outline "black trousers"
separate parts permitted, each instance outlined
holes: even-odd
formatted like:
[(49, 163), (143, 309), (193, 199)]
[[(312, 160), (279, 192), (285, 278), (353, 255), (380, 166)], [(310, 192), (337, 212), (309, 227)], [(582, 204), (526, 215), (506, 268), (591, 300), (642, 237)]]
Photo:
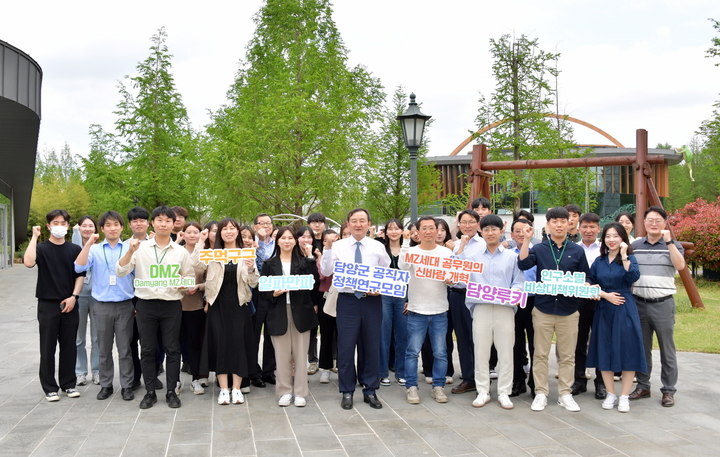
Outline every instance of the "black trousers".
[[(358, 299), (352, 294), (341, 293), (338, 297), (336, 322), (338, 333), (338, 369), (339, 391), (345, 393), (353, 393), (358, 379), (365, 386), (362, 392), (366, 395), (374, 394), (379, 387), (379, 371), (380, 331), (382, 320), (382, 298), (378, 296), (368, 296)], [(356, 371), (355, 358), (356, 347), (358, 352), (358, 365)]]
[(154, 391), (154, 382), (157, 377), (157, 366), (156, 361), (158, 329), (162, 335), (166, 357), (166, 380), (168, 392), (174, 389), (179, 380), (180, 368), (180, 349), (179, 336), (182, 318), (182, 306), (180, 301), (150, 300), (139, 299), (136, 306), (136, 320), (140, 334), (141, 352), (141, 362), (143, 377), (147, 391)]
[[(513, 383), (524, 383), (526, 378), (524, 367), (526, 360), (530, 361), (531, 367), (529, 374), (528, 386), (534, 389), (534, 379), (532, 373), (532, 362), (534, 354), (534, 331), (532, 319), (532, 311), (534, 307), (534, 296), (529, 296), (527, 300), (527, 304), (525, 308), (518, 308), (515, 317), (515, 341), (513, 351), (514, 372), (513, 379)], [(527, 350), (526, 349), (526, 340), (527, 342)], [(528, 349), (529, 351), (529, 359), (528, 358)]]
[(321, 306), (318, 311), (318, 317), (321, 336), (319, 356), (319, 368), (327, 370), (333, 368), (333, 360), (337, 355), (337, 337), (336, 318), (325, 313)]
[[(79, 316), (77, 304), (70, 313), (61, 313), (60, 302), (56, 301), (38, 299), (37, 317), (39, 325), (40, 357), (39, 378), (45, 394), (73, 388), (76, 386), (75, 365), (77, 354), (76, 340), (79, 323)], [(55, 377), (55, 354), (57, 345), (59, 348), (59, 358), (58, 371), (59, 387)]]
[(185, 338), (188, 354), (188, 360), (193, 381), (200, 378), (200, 363), (205, 326), (206, 318), (206, 314), (204, 309), (192, 311), (182, 311), (181, 333)]
[(468, 309), (465, 304), (465, 292), (459, 293), (451, 288), (449, 299), (450, 312), (456, 337), (459, 356), (462, 380), (474, 384), (474, 348), (472, 334), (472, 317)]
[[(258, 354), (260, 349), (260, 336), (264, 336), (262, 351), (262, 367), (257, 363), (254, 371), (251, 366), (250, 378), (263, 377), (273, 375), (276, 368), (276, 362), (274, 348), (266, 325), (268, 309), (268, 303), (264, 300), (260, 299), (256, 287), (252, 291), (252, 300), (256, 307), (256, 312), (252, 316), (252, 320), (255, 342), (255, 353)], [(243, 386), (247, 381), (243, 379)]]
[[(588, 342), (594, 317), (596, 302), (597, 301), (579, 298), (578, 301), (579, 319), (578, 324), (578, 334), (575, 355), (575, 364), (574, 377), (575, 381), (584, 384), (588, 383), (585, 375), (587, 358)], [(595, 385), (603, 385), (602, 377), (599, 370), (596, 367), (596, 371)]]

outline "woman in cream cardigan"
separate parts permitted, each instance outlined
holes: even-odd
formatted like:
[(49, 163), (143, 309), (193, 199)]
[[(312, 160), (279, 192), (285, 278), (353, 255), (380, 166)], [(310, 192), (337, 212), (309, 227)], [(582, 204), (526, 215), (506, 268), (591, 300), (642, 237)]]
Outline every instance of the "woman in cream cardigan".
[[(207, 326), (204, 345), (203, 358), (208, 370), (216, 373), (220, 387), (218, 404), (223, 405), (244, 403), (244, 397), (240, 390), (243, 377), (249, 376), (251, 367), (255, 367), (257, 354), (253, 351), (254, 341), (249, 303), (251, 299), (251, 287), (257, 286), (259, 277), (254, 260), (247, 259), (234, 263), (224, 263), (212, 260), (206, 265), (198, 259), (201, 247), (207, 237), (207, 230), (202, 230), (201, 239), (191, 257), (194, 266), (207, 269), (205, 285), (207, 305)], [(240, 225), (233, 218), (225, 218), (219, 224), (214, 249), (242, 249), (240, 238)], [(229, 390), (230, 376), (232, 377), (232, 395)]]

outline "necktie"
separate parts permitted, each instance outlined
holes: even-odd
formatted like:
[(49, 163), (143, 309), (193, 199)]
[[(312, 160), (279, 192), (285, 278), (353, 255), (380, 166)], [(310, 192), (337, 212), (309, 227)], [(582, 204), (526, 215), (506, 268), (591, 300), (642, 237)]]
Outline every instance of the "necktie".
[[(355, 263), (357, 264), (361, 264), (362, 262), (362, 256), (360, 248), (362, 242), (358, 241), (354, 244), (356, 244), (355, 259)], [(364, 293), (355, 290), (354, 294), (358, 299), (362, 298), (364, 295)]]

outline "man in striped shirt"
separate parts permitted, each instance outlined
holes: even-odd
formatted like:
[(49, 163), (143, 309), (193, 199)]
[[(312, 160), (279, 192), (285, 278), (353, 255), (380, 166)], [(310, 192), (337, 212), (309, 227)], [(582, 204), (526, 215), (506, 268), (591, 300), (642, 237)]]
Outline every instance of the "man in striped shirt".
[(650, 376), (652, 369), (652, 353), (653, 331), (657, 336), (661, 357), (662, 406), (673, 407), (678, 371), (674, 339), (675, 305), (673, 296), (676, 292), (675, 279), (676, 270), (685, 269), (684, 251), (680, 243), (672, 240), (670, 232), (666, 230), (667, 214), (663, 208), (656, 206), (649, 206), (645, 212), (644, 221), (647, 237), (640, 238), (631, 244), (640, 269), (641, 277), (633, 286), (633, 294), (637, 303), (643, 336), (645, 355), (648, 368), (648, 373), (637, 372), (638, 386), (629, 396), (631, 400), (651, 397)]

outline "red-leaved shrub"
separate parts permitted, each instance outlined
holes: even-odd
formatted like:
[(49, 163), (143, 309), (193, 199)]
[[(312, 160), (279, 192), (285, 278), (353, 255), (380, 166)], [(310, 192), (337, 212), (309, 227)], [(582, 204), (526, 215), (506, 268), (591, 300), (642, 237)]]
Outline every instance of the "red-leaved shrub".
[(691, 242), (695, 244), (694, 254), (687, 258), (703, 266), (702, 268), (720, 271), (720, 196), (713, 202), (708, 202), (700, 198), (686, 205), (681, 209), (675, 211), (668, 219), (678, 240), (687, 242)]

